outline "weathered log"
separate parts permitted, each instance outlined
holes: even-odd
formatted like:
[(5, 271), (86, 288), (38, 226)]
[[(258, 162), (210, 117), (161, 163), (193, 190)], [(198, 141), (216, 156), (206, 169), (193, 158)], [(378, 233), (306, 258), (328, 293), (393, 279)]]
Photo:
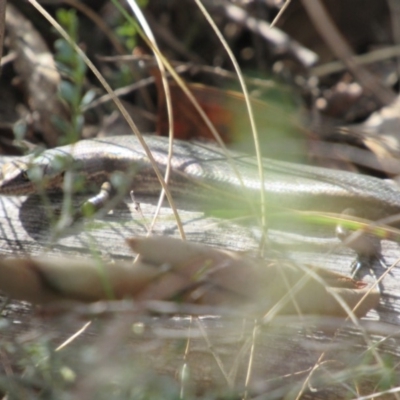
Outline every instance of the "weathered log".
[[(58, 345), (88, 320), (93, 320), (91, 329), (81, 339), (67, 346), (68, 362), (78, 374), (73, 389), (78, 395), (94, 393), (102, 387), (102, 372), (113, 370), (110, 377), (124, 373), (118, 366), (134, 366), (140, 378), (145, 373), (146, 379), (134, 378), (124, 385), (151, 385), (153, 374), (170, 376), (172, 390), (200, 393), (212, 392), (260, 395), (270, 393), (271, 397), (294, 396), (304, 388), (310, 398), (342, 398), (346, 395), (356, 396), (356, 387), (364, 394), (398, 386), (399, 339), (397, 333), (399, 301), (396, 295), (399, 291), (399, 271), (395, 268), (382, 281), (383, 293), (378, 310), (370, 312), (360, 326), (342, 320), (327, 318), (278, 317), (266, 322), (248, 319), (231, 309), (228, 316), (218, 310), (219, 317), (200, 318), (182, 316), (173, 318), (164, 307), (154, 318), (149, 311), (129, 302), (106, 304), (101, 314), (89, 307), (82, 313), (81, 306), (69, 308), (68, 312), (50, 314), (42, 309), (28, 312), (24, 303), (11, 303), (4, 312), (9, 325), (1, 331), (4, 341), (49, 340), (53, 346)], [(53, 195), (45, 199), (40, 196), (0, 198), (0, 250), (3, 256), (77, 255), (98, 256), (108, 259), (129, 259), (134, 256), (125, 242), (126, 238), (145, 235), (154, 212), (157, 198), (139, 198), (142, 215), (128, 199), (110, 213), (57, 232), (57, 222), (49, 223), (52, 213), (56, 222), (62, 209), (63, 195)], [(203, 215), (201, 204), (191, 204), (179, 199), (178, 203), (188, 240), (235, 250), (257, 251), (261, 234), (253, 219), (225, 220)], [(349, 249), (328, 250), (331, 246), (340, 243), (332, 237), (333, 228), (319, 232), (317, 228), (305, 233), (320, 237), (316, 240), (277, 231), (269, 232), (270, 239), (287, 249), (285, 256), (301, 262), (324, 267), (348, 275), (354, 255)], [(153, 233), (177, 237), (178, 233), (172, 212), (164, 206)], [(389, 266), (400, 253), (397, 243), (383, 241), (383, 257)], [(97, 354), (90, 367), (84, 358), (85, 350), (91, 349)], [(183, 371), (190, 372), (190, 378), (181, 381), (176, 377)], [(321, 364), (313, 373), (308, 385), (307, 377), (319, 359)], [(73, 202), (75, 207), (82, 203), (85, 196), (75, 196)], [(382, 267), (374, 265), (377, 277), (384, 272)], [(391, 376), (386, 387), (382, 383), (385, 376)], [(27, 339), (29, 332), (36, 332), (32, 339)], [(116, 311), (109, 313), (107, 307), (116, 307)], [(101, 365), (95, 373), (90, 369)], [(172, 315), (180, 311), (172, 309)]]

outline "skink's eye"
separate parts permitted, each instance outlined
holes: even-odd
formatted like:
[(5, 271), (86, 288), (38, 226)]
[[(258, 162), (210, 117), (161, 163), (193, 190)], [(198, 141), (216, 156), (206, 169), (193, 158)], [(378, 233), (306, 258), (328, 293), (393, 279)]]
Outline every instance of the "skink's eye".
[(21, 178), (25, 181), (30, 181), (28, 174), (29, 173), (25, 170), (21, 171)]

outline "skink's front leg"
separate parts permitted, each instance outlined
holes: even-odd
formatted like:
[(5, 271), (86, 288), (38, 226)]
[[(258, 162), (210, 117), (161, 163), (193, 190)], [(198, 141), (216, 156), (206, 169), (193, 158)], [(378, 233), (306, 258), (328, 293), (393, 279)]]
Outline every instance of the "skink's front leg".
[[(362, 268), (370, 268), (373, 263), (377, 260), (385, 269), (386, 267), (381, 255), (381, 242), (379, 238), (373, 234), (364, 232), (360, 230), (358, 231), (353, 231), (347, 228), (343, 224), (338, 224), (336, 228), (336, 234), (346, 247), (350, 248), (356, 252), (357, 256), (351, 266), (351, 277), (356, 278)], [(354, 217), (356, 213), (353, 209), (347, 209), (342, 212), (342, 217)]]
[(83, 218), (90, 217), (100, 210), (106, 208), (110, 201), (117, 192), (110, 182), (106, 182), (102, 184), (102, 185), (98, 194), (90, 198), (82, 204), (78, 211), (74, 212), (73, 221), (77, 221), (79, 219)]

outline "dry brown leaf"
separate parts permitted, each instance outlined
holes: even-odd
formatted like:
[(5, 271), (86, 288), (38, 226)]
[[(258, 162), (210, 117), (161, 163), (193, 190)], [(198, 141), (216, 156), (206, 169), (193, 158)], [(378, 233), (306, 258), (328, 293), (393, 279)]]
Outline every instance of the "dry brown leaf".
[[(249, 257), (241, 253), (211, 248), (204, 245), (191, 243), (171, 238), (154, 236), (149, 238), (135, 238), (126, 240), (131, 248), (138, 253), (144, 262), (157, 265), (163, 264), (169, 264), (177, 274), (184, 276), (193, 281), (200, 276), (204, 283), (201, 296), (197, 292), (196, 301), (225, 303), (250, 303), (260, 312), (265, 312), (282, 300), (284, 296), (290, 294), (289, 299), (280, 306), (280, 313), (289, 314), (295, 314), (299, 312), (306, 314), (332, 315), (346, 317), (347, 313), (334, 297), (331, 292), (341, 297), (350, 308), (354, 308), (363, 297), (368, 293), (365, 299), (355, 313), (358, 316), (364, 316), (369, 309), (376, 307), (379, 302), (380, 295), (377, 290), (370, 291), (364, 282), (356, 281), (340, 274), (316, 267), (310, 267), (302, 269), (285, 261), (274, 263)], [(146, 297), (151, 299), (151, 294), (155, 294), (160, 287), (153, 284)], [(319, 276), (320, 280), (313, 279), (313, 273)], [(305, 281), (303, 285), (296, 286), (301, 280)], [(194, 298), (187, 297), (184, 299), (194, 301)]]
[(133, 296), (156, 277), (160, 270), (140, 263), (133, 267), (131, 263), (124, 262), (112, 263), (104, 263), (99, 260), (48, 258), (4, 259), (0, 261), (0, 289), (10, 297), (35, 303), (45, 303), (50, 301), (71, 300), (90, 302), (105, 299), (116, 299)]
[[(64, 300), (91, 302), (100, 300), (119, 299), (130, 297), (138, 301), (149, 300), (173, 300), (199, 304), (237, 307), (261, 316), (272, 309), (282, 314), (312, 314), (342, 316), (347, 316), (346, 312), (332, 294), (339, 296), (352, 309), (369, 291), (365, 283), (316, 267), (299, 267), (285, 260), (274, 262), (250, 257), (243, 253), (222, 250), (166, 237), (153, 236), (149, 238), (133, 238), (127, 240), (129, 246), (141, 256), (134, 264), (120, 261), (113, 263), (106, 263), (99, 260), (42, 258), (28, 259), (4, 259), (0, 261), (0, 289), (11, 297), (36, 303), (45, 303)], [(360, 307), (354, 313), (358, 316), (362, 316), (379, 303), (379, 294), (376, 290), (370, 292)]]

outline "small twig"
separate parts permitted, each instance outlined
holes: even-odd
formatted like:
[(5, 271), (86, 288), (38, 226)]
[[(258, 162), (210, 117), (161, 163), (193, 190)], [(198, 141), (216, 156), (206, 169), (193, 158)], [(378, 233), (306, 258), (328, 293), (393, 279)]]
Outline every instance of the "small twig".
[(131, 192), (130, 190), (130, 197), (134, 205), (135, 211), (139, 212), (143, 217), (142, 209), (141, 211), (140, 203), (136, 200), (133, 189)]
[(91, 324), (92, 321), (88, 321), (77, 331), (56, 348), (55, 351), (59, 351), (63, 349), (84, 333)]
[[(369, 64), (380, 61), (400, 56), (400, 44), (393, 46), (388, 46), (359, 55), (354, 55), (353, 58), (354, 62), (358, 65), (362, 65)], [(335, 73), (341, 72), (347, 68), (345, 64), (341, 61), (335, 61), (324, 64), (311, 68), (310, 75), (323, 76)]]
[[(174, 68), (175, 72), (182, 74), (189, 71), (190, 73), (192, 70), (211, 74), (215, 74), (221, 77), (238, 81), (237, 73), (216, 66), (201, 64), (196, 64), (192, 62), (174, 61), (169, 61), (170, 65)], [(104, 62), (134, 62), (141, 63), (146, 62), (146, 66), (151, 66), (155, 65), (155, 60), (154, 56), (144, 54), (138, 55), (109, 56), (99, 55), (95, 58)], [(272, 80), (261, 78), (257, 78), (249, 76), (243, 76), (244, 80), (249, 83), (268, 89), (277, 87), (277, 83)], [(278, 87), (282, 90), (282, 85)]]
[(259, 325), (257, 319), (254, 324), (253, 330), (252, 333), (252, 341), (249, 359), (245, 382), (245, 392), (243, 398), (244, 400), (249, 398), (248, 397), (248, 393), (249, 387), (252, 371), (253, 370), (254, 358), (256, 340), (259, 329)]
[(180, 373), (181, 388), (180, 389), (180, 398), (182, 399), (186, 398), (185, 388), (185, 382), (187, 379), (188, 361), (188, 357), (190, 349), (191, 341), (191, 330), (193, 321), (193, 317), (191, 315), (190, 318), (190, 323), (188, 329), (188, 335), (186, 340), (186, 344), (183, 359), (183, 364)]
[(245, 10), (237, 6), (228, 3), (224, 8), (226, 16), (238, 24), (243, 25), (254, 33), (259, 35), (278, 53), (287, 53), (293, 56), (299, 63), (308, 68), (315, 64), (318, 60), (318, 55), (314, 52), (308, 49), (289, 37), (288, 35), (276, 28), (272, 28), (267, 22), (250, 16)]
[[(146, 86), (154, 83), (155, 81), (154, 77), (150, 77), (139, 80), (139, 81), (134, 83), (114, 90), (114, 94), (118, 97), (121, 97), (131, 93)], [(109, 101), (113, 101), (112, 97), (108, 94), (105, 94), (88, 104), (81, 108), (83, 112), (85, 112)]]
[[(396, 0), (388, 0), (387, 3), (389, 7), (390, 11), (391, 18), (391, 22), (393, 38), (394, 43), (398, 46), (400, 43), (400, 25), (399, 21), (400, 15), (400, 3)], [(396, 56), (397, 78), (399, 82), (400, 79), (400, 57), (399, 52)]]
[(206, 330), (204, 328), (202, 321), (198, 318), (196, 318), (196, 322), (198, 327), (207, 346), (214, 359), (220, 370), (227, 384), (229, 389), (235, 388), (234, 387), (234, 383), (229, 376), (226, 371), (223, 361), (216, 351), (215, 351), (208, 335), (207, 334)]
[(395, 94), (388, 88), (382, 85), (375, 76), (357, 63), (354, 58), (354, 53), (335, 25), (325, 8), (320, 1), (314, 0), (302, 0), (303, 7), (305, 8), (316, 29), (335, 55), (342, 60), (349, 70), (363, 87), (375, 95), (384, 106), (390, 103), (395, 99)]
[(271, 21), (270, 27), (272, 28), (276, 25), (278, 21), (281, 17), (285, 11), (288, 7), (291, 2), (291, 0), (286, 0), (285, 4), (282, 7), (272, 22)]
[[(4, 40), (5, 30), (5, 22), (6, 4), (6, 0), (0, 0), (0, 60), (1, 62), (3, 51)], [(0, 76), (1, 74), (1, 63), (0, 65)]]
[(135, 211), (140, 215), (143, 220), (145, 228), (147, 232), (150, 232), (150, 229), (147, 223), (146, 224), (146, 219), (141, 208), (140, 202), (137, 201), (134, 194), (134, 190), (130, 191), (130, 196), (132, 203), (133, 201)]

